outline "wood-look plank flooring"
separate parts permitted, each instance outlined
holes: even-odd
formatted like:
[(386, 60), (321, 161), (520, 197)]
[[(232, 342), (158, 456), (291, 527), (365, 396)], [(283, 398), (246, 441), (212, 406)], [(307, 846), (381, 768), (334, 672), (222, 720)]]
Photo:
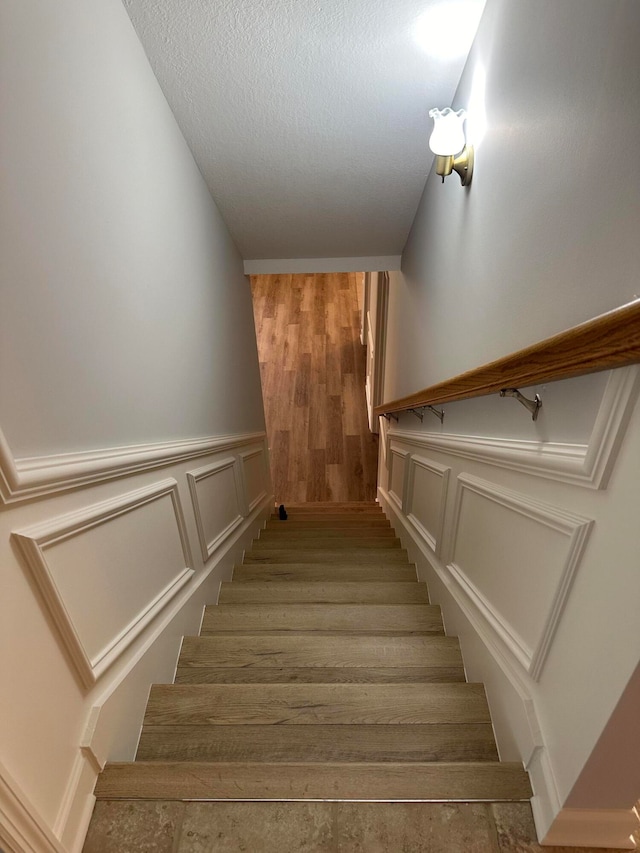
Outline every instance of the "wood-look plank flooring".
[(328, 501), (359, 501), (375, 499), (377, 472), (377, 437), (368, 430), (365, 402), (365, 350), (360, 341), (360, 316), (358, 301), (359, 274), (351, 273), (305, 275), (259, 275), (251, 278), (256, 329), (274, 488), (277, 503)]

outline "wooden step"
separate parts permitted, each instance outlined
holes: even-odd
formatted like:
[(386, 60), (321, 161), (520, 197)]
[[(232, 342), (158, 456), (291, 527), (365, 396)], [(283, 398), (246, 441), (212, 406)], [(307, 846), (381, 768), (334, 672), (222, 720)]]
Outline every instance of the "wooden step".
[(94, 794), (98, 799), (227, 800), (255, 800), (399, 801), (467, 801), (471, 800), (508, 801), (528, 799), (532, 793), (528, 777), (521, 764), (501, 762), (366, 763), (170, 762), (110, 763), (99, 777)]
[(400, 549), (400, 540), (396, 537), (371, 537), (361, 536), (352, 538), (338, 539), (334, 537), (300, 537), (291, 534), (287, 536), (269, 537), (261, 537), (252, 542), (252, 552), (291, 550), (298, 553), (318, 550), (334, 552), (338, 550), (351, 552), (353, 550)]
[(222, 582), (218, 603), (227, 605), (269, 603), (307, 603), (364, 604), (385, 603), (390, 604), (429, 603), (426, 584), (416, 582), (372, 582), (366, 583), (342, 582), (292, 582), (282, 581), (278, 583), (254, 581), (240, 584), (232, 582)]
[(270, 528), (262, 529), (258, 542), (270, 541), (318, 539), (316, 538), (335, 540), (339, 543), (353, 539), (382, 540), (395, 539), (395, 531), (390, 527), (373, 527), (365, 528), (361, 527), (341, 528), (327, 527), (315, 528), (299, 527), (283, 525), (277, 529)]
[(374, 565), (387, 565), (408, 564), (407, 550), (399, 548), (386, 549), (372, 548), (358, 548), (350, 549), (347, 553), (344, 549), (328, 550), (316, 550), (297, 547), (285, 549), (261, 550), (254, 548), (246, 552), (244, 558), (244, 565), (259, 563), (275, 563), (279, 564), (292, 563), (335, 563), (339, 564), (350, 563)]
[(330, 513), (318, 511), (314, 512), (296, 513), (291, 512), (286, 520), (280, 520), (277, 515), (271, 515), (271, 520), (277, 521), (284, 526), (297, 521), (307, 523), (310, 521), (319, 521), (330, 526), (339, 521), (344, 521), (365, 526), (370, 523), (375, 524), (386, 518), (382, 513), (348, 512), (334, 513)]
[(401, 683), (459, 683), (465, 681), (464, 666), (430, 666), (391, 667), (319, 667), (315, 666), (301, 667), (226, 667), (220, 668), (200, 666), (195, 667), (179, 666), (176, 671), (175, 684), (248, 684), (279, 683), (283, 684), (320, 683), (348, 683), (359, 684), (382, 683), (386, 684)]
[(271, 637), (267, 634), (237, 633), (213, 637), (184, 637), (179, 662), (180, 667), (237, 668), (241, 667), (272, 668), (307, 667), (338, 668), (415, 667), (448, 668), (462, 666), (462, 661), (458, 639), (453, 637), (409, 635), (395, 636), (356, 635), (316, 636), (312, 633), (293, 633)]
[(444, 634), (440, 607), (435, 605), (413, 604), (247, 604), (222, 605), (206, 607), (200, 634), (204, 636), (219, 632), (304, 631), (391, 634)]
[(347, 510), (358, 512), (367, 512), (372, 511), (382, 513), (382, 509), (379, 503), (366, 501), (347, 501), (343, 502), (325, 501), (317, 502), (291, 503), (285, 504), (286, 511), (305, 512), (325, 511), (332, 512)]
[(267, 520), (265, 529), (270, 531), (287, 530), (312, 530), (325, 529), (328, 525), (331, 530), (381, 530), (392, 531), (390, 521), (382, 516), (352, 519), (346, 519), (342, 517), (335, 518), (328, 524), (326, 519), (290, 518), (285, 521), (274, 519)]
[(350, 724), (379, 725), (450, 723), (490, 723), (490, 717), (483, 684), (300, 684), (152, 685), (144, 720), (145, 725), (232, 725), (255, 724), (268, 725)]
[(190, 761), (233, 761), (306, 762), (327, 761), (352, 762), (373, 761), (377, 762), (488, 761), (498, 760), (491, 724), (379, 725), (378, 726), (332, 725), (289, 726), (285, 733), (280, 726), (144, 726), (135, 760)]
[(375, 562), (357, 564), (349, 563), (307, 563), (303, 562), (278, 564), (269, 562), (248, 564), (234, 567), (233, 582), (255, 581), (268, 582), (294, 582), (298, 581), (309, 582), (319, 581), (328, 582), (404, 582), (414, 582), (418, 579), (414, 564), (402, 564), (390, 565), (385, 562)]

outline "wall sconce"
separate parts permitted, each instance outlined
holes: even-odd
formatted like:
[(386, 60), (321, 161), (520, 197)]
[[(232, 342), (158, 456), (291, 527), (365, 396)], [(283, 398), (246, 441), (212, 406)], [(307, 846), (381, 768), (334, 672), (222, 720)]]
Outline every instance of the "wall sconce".
[(434, 128), (429, 141), (430, 148), (436, 156), (436, 173), (441, 176), (443, 183), (445, 177), (456, 171), (460, 177), (462, 186), (468, 186), (472, 178), (474, 162), (474, 153), (473, 146), (466, 144), (465, 135), (462, 125), (466, 118), (466, 111), (460, 108), (457, 112), (448, 107), (441, 111), (436, 108), (430, 110), (428, 115), (434, 119)]

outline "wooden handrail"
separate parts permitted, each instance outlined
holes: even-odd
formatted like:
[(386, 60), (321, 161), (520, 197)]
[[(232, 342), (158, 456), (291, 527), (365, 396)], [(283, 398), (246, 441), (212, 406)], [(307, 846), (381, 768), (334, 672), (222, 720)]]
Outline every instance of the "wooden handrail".
[(496, 393), (505, 388), (523, 388), (543, 382), (554, 381), (640, 362), (640, 298), (526, 348), (413, 394), (377, 406), (374, 410), (375, 417), (430, 405), (441, 404)]

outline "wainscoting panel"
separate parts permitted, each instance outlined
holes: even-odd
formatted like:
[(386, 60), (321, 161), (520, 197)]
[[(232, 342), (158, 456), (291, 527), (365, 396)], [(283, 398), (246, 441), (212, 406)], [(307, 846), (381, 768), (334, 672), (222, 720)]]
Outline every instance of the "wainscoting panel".
[(170, 478), (115, 498), (13, 533), (58, 631), (63, 645), (84, 686), (90, 687), (188, 581), (193, 574), (191, 556), (176, 481)]
[(459, 475), (459, 489), (454, 513), (452, 551), (447, 568), (462, 592), (515, 658), (535, 680), (539, 677), (558, 625), (573, 579), (581, 558), (592, 521), (469, 475)]
[(407, 460), (409, 453), (396, 445), (391, 444), (389, 448), (388, 458), (389, 472), (388, 478), (389, 486), (389, 494), (391, 498), (401, 510), (405, 507)]
[(263, 446), (239, 454), (245, 504), (244, 515), (250, 514), (266, 495), (265, 485), (268, 481), (267, 470), (267, 463), (264, 452)]
[(238, 460), (234, 457), (227, 457), (212, 464), (187, 473), (197, 526), (203, 561), (207, 562), (217, 548), (242, 521), (245, 504), (243, 485), (238, 467)]
[(408, 519), (417, 529), (434, 553), (439, 554), (441, 549), (449, 476), (451, 469), (421, 456), (411, 455), (409, 462), (406, 515)]

